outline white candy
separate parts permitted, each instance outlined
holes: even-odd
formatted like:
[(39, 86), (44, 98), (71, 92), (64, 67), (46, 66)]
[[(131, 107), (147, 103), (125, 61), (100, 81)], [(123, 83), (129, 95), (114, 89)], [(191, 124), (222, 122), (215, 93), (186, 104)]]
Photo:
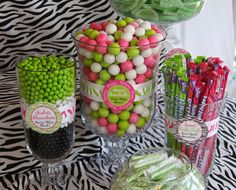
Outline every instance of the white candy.
[(108, 132), (107, 128), (105, 127), (100, 127), (99, 131), (100, 131), (101, 134), (107, 134)]
[(135, 69), (138, 75), (139, 74), (144, 74), (147, 70), (147, 68), (145, 64), (143, 64), (141, 65), (136, 67)]
[(90, 68), (93, 72), (98, 73), (102, 70), (102, 66), (100, 64), (96, 62), (95, 62), (91, 64), (90, 67)]
[(149, 109), (145, 107), (142, 113), (141, 114), (142, 117), (147, 117), (151, 114), (150, 113)]
[(135, 29), (135, 36), (139, 37), (145, 35), (145, 29), (141, 27), (139, 27)]
[(132, 26), (132, 25), (128, 25), (124, 27), (124, 32), (127, 32), (132, 34), (133, 36), (135, 32), (135, 30), (134, 26)]
[(132, 34), (128, 32), (125, 32), (121, 34), (121, 39), (123, 39), (129, 42), (133, 39), (133, 35)]
[(153, 49), (149, 48), (145, 50), (144, 49), (141, 53), (141, 56), (146, 57), (144, 58), (149, 57), (152, 55), (152, 50)]
[(77, 40), (80, 40), (81, 37), (86, 36), (84, 34), (80, 34), (75, 37)]
[(140, 55), (137, 56), (132, 59), (132, 61), (135, 66), (139, 66), (144, 64), (144, 58)]
[(140, 114), (143, 112), (144, 112), (145, 108), (142, 104), (139, 104), (135, 106), (133, 110), (135, 113)]
[(136, 85), (136, 82), (133, 80), (128, 80), (127, 82), (132, 85)]
[(115, 62), (115, 56), (114, 55), (106, 54), (104, 56), (104, 61), (109, 64), (111, 64)]
[(160, 41), (164, 39), (163, 35), (160, 33), (156, 33), (156, 34), (158, 41)]
[(143, 100), (143, 104), (146, 108), (147, 107), (151, 106), (152, 102), (151, 98), (147, 98)]
[(116, 61), (119, 63), (123, 63), (123, 62), (127, 61), (128, 57), (126, 53), (122, 52), (120, 52), (116, 57)]
[(90, 106), (91, 109), (95, 111), (97, 111), (100, 107), (100, 103), (95, 101), (91, 101)]
[(137, 74), (135, 70), (134, 69), (130, 69), (132, 70), (125, 72), (125, 75), (128, 80), (132, 80), (136, 78), (137, 76)]
[(150, 30), (151, 28), (151, 23), (147, 21), (143, 21), (140, 26), (144, 28), (146, 30)]
[(113, 64), (109, 66), (108, 71), (110, 74), (114, 76), (120, 73), (120, 67), (118, 65), (114, 64)]
[(159, 53), (161, 50), (162, 46), (160, 45), (156, 46), (158, 47), (152, 48), (152, 52), (155, 56), (155, 54), (159, 54)]
[(84, 56), (89, 59), (91, 59), (93, 56), (92, 52), (88, 51), (89, 50), (84, 50)]
[(125, 131), (130, 134), (134, 134), (136, 131), (136, 126), (134, 124), (130, 124), (127, 130)]
[(108, 35), (107, 37), (108, 41), (110, 41), (114, 42), (115, 40), (115, 39), (112, 35)]
[(136, 19), (135, 22), (139, 24), (139, 25), (144, 22), (142, 19)]
[(85, 52), (86, 50), (82, 48), (79, 48), (78, 51), (79, 55), (85, 56)]
[(89, 106), (85, 106), (84, 109), (84, 113), (88, 115), (91, 113), (91, 110)]
[(117, 26), (115, 24), (111, 23), (107, 24), (107, 25), (105, 29), (108, 34), (114, 34), (117, 30)]

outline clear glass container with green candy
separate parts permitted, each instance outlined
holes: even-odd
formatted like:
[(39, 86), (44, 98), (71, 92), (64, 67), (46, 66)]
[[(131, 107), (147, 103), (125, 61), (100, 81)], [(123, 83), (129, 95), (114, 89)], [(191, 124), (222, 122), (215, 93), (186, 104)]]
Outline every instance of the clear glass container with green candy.
[(74, 143), (74, 120), (76, 107), (75, 90), (75, 83), (76, 73), (75, 60), (70, 56), (62, 54), (39, 54), (33, 53), (19, 58), (16, 65), (21, 107), (21, 111), (27, 147), (30, 153), (37, 159), (43, 163), (42, 174), (39, 178), (40, 179), (30, 180), (25, 188), (29, 190), (32, 184), (36, 185), (36, 183), (42, 187), (45, 186), (55, 186), (55, 188), (63, 189), (64, 183), (64, 174), (61, 173), (61, 162), (70, 152)]
[(164, 148), (150, 148), (148, 149), (140, 150), (130, 157), (128, 161), (116, 174), (111, 184), (111, 190), (171, 190), (205, 190), (206, 188), (205, 182), (204, 178), (197, 168), (193, 166), (187, 156), (178, 151), (172, 149)]
[(161, 24), (170, 24), (190, 19), (200, 13), (204, 6), (205, 2), (205, 0), (112, 0), (112, 6), (120, 15), (129, 16), (135, 18), (142, 19), (150, 21)]

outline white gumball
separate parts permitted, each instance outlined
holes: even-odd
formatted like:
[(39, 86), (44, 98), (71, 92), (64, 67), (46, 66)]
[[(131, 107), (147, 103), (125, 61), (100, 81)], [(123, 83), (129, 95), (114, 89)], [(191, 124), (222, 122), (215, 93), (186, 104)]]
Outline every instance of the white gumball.
[(134, 134), (136, 131), (136, 126), (134, 124), (130, 124), (127, 130), (125, 131), (130, 134)]
[(122, 52), (120, 52), (116, 57), (116, 61), (119, 63), (123, 63), (123, 62), (127, 61), (128, 57), (126, 53)]
[(139, 66), (144, 64), (144, 58), (140, 55), (137, 56), (132, 59), (132, 61), (135, 66)]
[(134, 35), (135, 31), (135, 27), (131, 25), (128, 25), (124, 27), (124, 32), (127, 32), (133, 35)]
[(135, 69), (138, 75), (139, 74), (144, 74), (147, 70), (147, 66), (144, 64), (141, 65), (136, 67)]
[(133, 80), (128, 80), (127, 82), (132, 85), (136, 85), (136, 82)]
[(142, 104), (138, 104), (137, 106), (136, 104), (133, 110), (135, 113), (140, 114), (145, 110), (145, 108)]
[(121, 39), (123, 39), (129, 42), (133, 39), (133, 35), (131, 33), (127, 32), (123, 32), (121, 35)]
[(109, 66), (108, 71), (110, 74), (114, 76), (120, 73), (120, 67), (118, 65), (114, 64), (113, 64)]
[(84, 50), (84, 56), (89, 59), (91, 59), (93, 57), (93, 53), (87, 50)]
[(90, 106), (91, 109), (95, 111), (97, 111), (100, 107), (100, 103), (95, 101), (91, 101)]
[(115, 56), (110, 54), (105, 54), (104, 57), (104, 61), (109, 64), (111, 64), (115, 62)]
[(142, 117), (147, 117), (151, 114), (150, 113), (149, 109), (145, 107), (142, 113), (141, 114)]
[(145, 21), (142, 19), (137, 19), (134, 21), (140, 25)]
[(91, 64), (90, 67), (90, 68), (93, 72), (98, 73), (102, 70), (102, 66), (100, 64), (96, 62), (95, 62)]
[(151, 23), (147, 21), (144, 21), (139, 25), (146, 30), (150, 30), (151, 28)]
[(141, 53), (141, 56), (146, 57), (144, 58), (149, 57), (152, 55), (152, 50), (153, 49), (149, 48), (145, 50), (144, 49)]
[(160, 33), (156, 33), (156, 34), (158, 41), (160, 41), (164, 39), (164, 36)]
[(117, 30), (117, 26), (116, 25), (112, 23), (108, 23), (105, 29), (105, 31), (109, 34), (114, 34)]
[(107, 35), (108, 42), (109, 41), (110, 41), (114, 42), (115, 40), (115, 38), (111, 35)]
[(148, 107), (152, 105), (152, 102), (151, 98), (147, 98), (143, 100), (143, 105), (146, 107)]
[(80, 34), (75, 37), (77, 39), (75, 40), (80, 40), (80, 38), (86, 36), (84, 34)]
[(125, 75), (128, 80), (132, 80), (136, 78), (137, 76), (137, 74), (135, 70), (134, 69), (130, 69), (132, 70), (125, 72)]
[(140, 37), (140, 36), (144, 36), (145, 34), (145, 29), (141, 27), (139, 27), (135, 29), (135, 36)]
[(100, 127), (99, 130), (101, 134), (107, 134), (108, 132), (107, 128), (105, 127)]

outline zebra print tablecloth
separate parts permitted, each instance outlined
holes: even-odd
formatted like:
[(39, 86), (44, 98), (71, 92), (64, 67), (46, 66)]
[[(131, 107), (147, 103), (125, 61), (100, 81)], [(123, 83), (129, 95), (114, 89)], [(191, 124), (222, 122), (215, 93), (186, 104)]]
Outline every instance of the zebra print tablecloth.
[[(15, 61), (19, 55), (26, 54), (33, 51), (38, 52), (42, 52), (55, 51), (76, 56), (76, 51), (71, 38), (71, 32), (76, 28), (86, 23), (111, 18), (117, 18), (117, 16), (111, 8), (108, 0), (33, 0), (29, 1), (25, 0), (0, 1), (0, 190), (13, 189), (19, 190), (24, 189), (25, 182), (30, 175), (37, 175), (37, 169), (42, 165), (26, 150), (23, 126), (21, 120), (17, 86), (16, 87)], [(91, 157), (99, 156), (104, 147), (104, 141), (92, 133), (81, 124), (79, 115), (77, 115), (76, 136), (76, 142), (73, 150), (66, 160), (63, 166), (64, 170), (76, 177), (79, 183), (78, 190), (99, 190), (108, 189), (111, 180), (117, 168), (113, 166), (106, 165), (102, 159), (97, 159), (96, 162), (88, 162)], [(236, 133), (236, 100), (228, 99), (224, 113), (222, 113), (221, 118), (215, 163), (212, 174), (207, 178), (209, 190), (236, 190), (236, 143), (235, 139)], [(163, 120), (159, 119), (155, 120), (144, 136), (135, 138), (130, 140), (130, 145), (127, 151), (131, 154), (139, 149), (149, 147), (160, 146), (164, 146), (163, 135), (164, 137)], [(164, 101), (159, 101), (160, 106)]]

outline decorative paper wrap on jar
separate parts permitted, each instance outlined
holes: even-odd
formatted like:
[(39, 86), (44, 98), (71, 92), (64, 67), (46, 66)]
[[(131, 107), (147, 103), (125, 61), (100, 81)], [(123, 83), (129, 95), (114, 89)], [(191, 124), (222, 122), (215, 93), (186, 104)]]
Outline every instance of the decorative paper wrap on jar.
[[(165, 92), (163, 96), (165, 100), (165, 120), (167, 139), (167, 147), (174, 149), (179, 150), (187, 155), (191, 161), (206, 176), (210, 174), (214, 162), (214, 158), (216, 147), (217, 134), (219, 126), (220, 117), (220, 113), (224, 107), (225, 100), (226, 96), (224, 91), (229, 71), (226, 66), (222, 66), (223, 62), (221, 62), (219, 58), (206, 58), (203, 56), (199, 56), (192, 61), (190, 54), (184, 50), (176, 49), (166, 55), (166, 60), (162, 69), (164, 75), (165, 87)], [(186, 70), (189, 75), (184, 75)], [(182, 65), (178, 68), (177, 63)], [(186, 65), (187, 70), (184, 69)]]
[(92, 23), (81, 30), (81, 28), (73, 32), (73, 36), (77, 49), (80, 65), (81, 112), (82, 118), (85, 124), (91, 128), (96, 133), (108, 139), (116, 142), (120, 139), (128, 139), (136, 136), (142, 132), (148, 126), (154, 115), (155, 105), (155, 96), (156, 76), (158, 69), (158, 63), (163, 42), (166, 37), (166, 33), (149, 22), (143, 21), (143, 25), (128, 17), (121, 20), (117, 20), (99, 23)]

